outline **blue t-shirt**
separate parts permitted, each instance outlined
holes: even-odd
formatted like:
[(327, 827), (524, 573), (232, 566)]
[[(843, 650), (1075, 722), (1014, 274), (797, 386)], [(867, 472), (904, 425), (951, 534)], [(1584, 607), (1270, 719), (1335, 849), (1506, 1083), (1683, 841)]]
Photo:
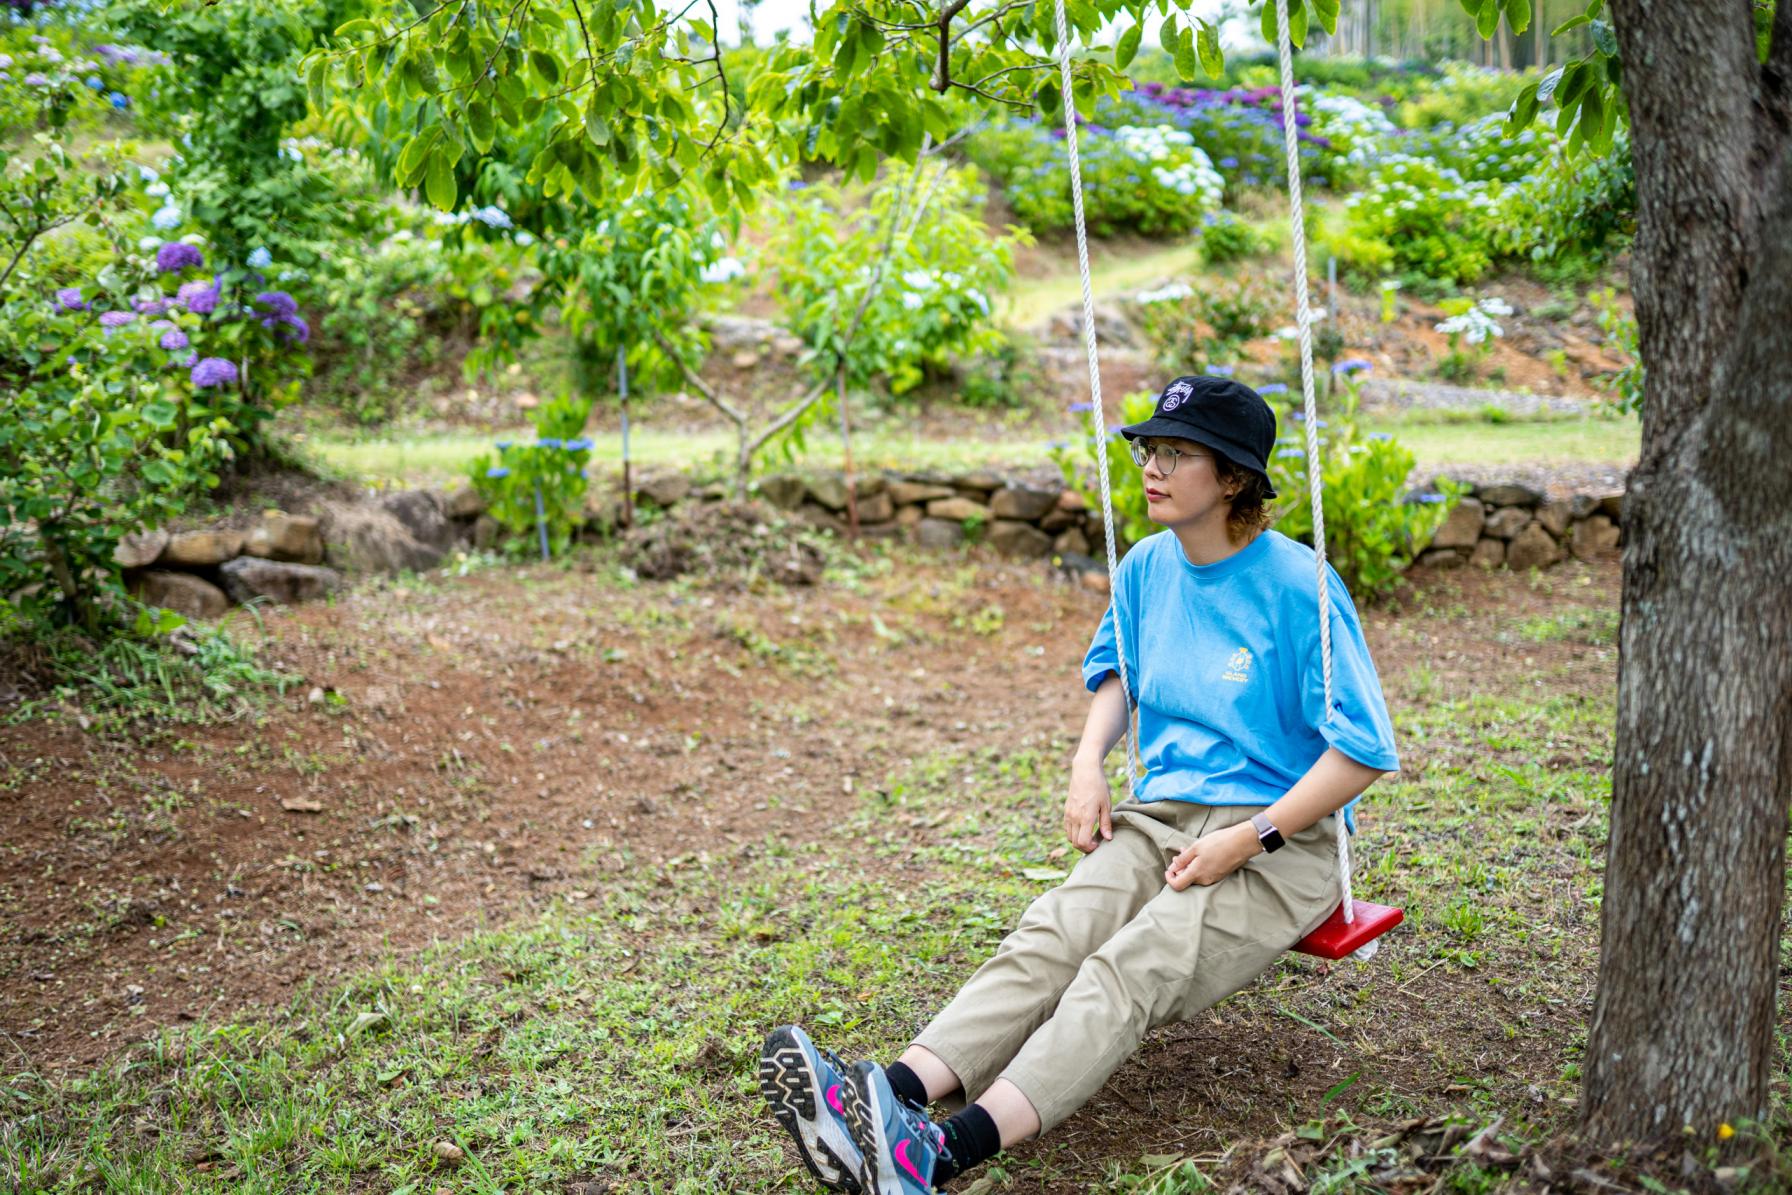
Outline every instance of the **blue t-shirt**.
[[(1268, 805), (1283, 796), (1331, 746), (1366, 766), (1392, 772), (1399, 767), (1385, 700), (1350, 597), (1338, 575), (1327, 566), (1333, 661), (1333, 709), (1325, 720), (1315, 566), (1312, 549), (1270, 529), (1231, 556), (1211, 565), (1191, 565), (1173, 533), (1162, 531), (1136, 544), (1119, 566), (1113, 598), (1085, 657), (1082, 675), (1091, 693), (1118, 667), (1113, 626), (1116, 609), (1122, 619), (1129, 678), (1139, 711), (1139, 749), (1146, 773), (1137, 790), (1140, 801), (1179, 800), (1218, 805)], [(1354, 832), (1353, 802), (1345, 810), (1346, 825)]]

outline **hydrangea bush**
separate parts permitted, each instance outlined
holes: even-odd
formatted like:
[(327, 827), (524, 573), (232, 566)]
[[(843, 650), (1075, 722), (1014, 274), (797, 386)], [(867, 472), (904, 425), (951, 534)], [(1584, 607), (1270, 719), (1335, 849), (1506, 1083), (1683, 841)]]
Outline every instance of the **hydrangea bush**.
[(589, 483), (588, 467), (593, 441), (582, 433), (593, 403), (587, 398), (563, 396), (540, 405), (536, 417), (537, 440), (529, 443), (498, 441), (495, 453), (480, 456), (469, 468), (469, 480), (485, 500), (489, 514), (508, 532), (507, 546), (515, 552), (539, 551), (543, 557), (564, 553), (584, 520), (584, 499)]
[[(1203, 217), (1219, 209), (1226, 182), (1213, 160), (1188, 131), (1162, 122), (1154, 124), (1086, 125), (1079, 132), (1079, 152), (1085, 195), (1085, 215), (1090, 231), (1101, 237), (1131, 231), (1150, 236), (1180, 236), (1196, 228)], [(976, 160), (1003, 181), (1005, 194), (1018, 219), (1034, 232), (1062, 231), (1073, 224), (1066, 148), (1062, 132), (1028, 121), (1021, 121), (979, 136), (972, 152)]]

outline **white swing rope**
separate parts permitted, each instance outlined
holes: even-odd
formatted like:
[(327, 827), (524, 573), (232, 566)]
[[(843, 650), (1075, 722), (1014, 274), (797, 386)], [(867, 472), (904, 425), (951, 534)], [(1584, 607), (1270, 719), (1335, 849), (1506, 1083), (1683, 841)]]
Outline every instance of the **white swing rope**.
[(1070, 168), (1075, 231), (1084, 314), (1083, 324), (1095, 428), (1097, 468), (1101, 497), (1110, 597), (1110, 612), (1126, 711), (1124, 735), (1125, 773), (1128, 799), (1134, 799), (1138, 762), (1133, 717), (1134, 705), (1121, 622), (1115, 600), (1118, 562), (1108, 463), (1108, 435), (1101, 391), (1091, 274), (1088, 258), (1073, 89), (1065, 0), (1056, 0), (1056, 25), (1064, 118)]
[[(1289, 17), (1287, 0), (1275, 0), (1278, 20), (1278, 44), (1284, 137), (1288, 178), (1306, 450), (1316, 572), (1324, 699), (1324, 720), (1330, 720), (1333, 706), (1333, 667), (1319, 443), (1312, 347), (1311, 320), (1301, 174), (1298, 156), (1298, 130)], [(1347, 925), (1354, 920), (1351, 870), (1345, 817), (1341, 810), (1337, 816), (1337, 839), (1343, 919)], [(1375, 950), (1373, 940), (1359, 952), (1364, 958)]]
[[(1331, 717), (1333, 684), (1329, 589), (1327, 573), (1309, 296), (1295, 93), (1287, 0), (1275, 0), (1278, 19), (1278, 44), (1285, 148), (1289, 189), (1305, 436), (1316, 572), (1325, 718)], [(1055, 0), (1056, 32), (1078, 258), (1084, 310), (1084, 329), (1095, 427), (1097, 468), (1101, 494), (1110, 594), (1116, 591), (1117, 553), (1109, 478), (1105, 413), (1102, 405), (1091, 276), (1088, 257), (1065, 0)], [(1125, 736), (1128, 797), (1133, 797), (1137, 770), (1132, 697), (1117, 606), (1110, 600), (1116, 651), (1127, 707)], [(1342, 916), (1348, 925), (1354, 918), (1348, 835), (1342, 811), (1336, 816)], [(1362, 959), (1372, 956), (1379, 944), (1372, 940), (1354, 953)]]

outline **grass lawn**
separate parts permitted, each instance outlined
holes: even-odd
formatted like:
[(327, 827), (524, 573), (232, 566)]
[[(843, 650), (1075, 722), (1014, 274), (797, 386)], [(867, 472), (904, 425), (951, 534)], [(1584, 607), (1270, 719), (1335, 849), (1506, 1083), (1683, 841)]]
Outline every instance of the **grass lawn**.
[[(1484, 418), (1446, 420), (1424, 412), (1397, 417), (1364, 419), (1363, 430), (1390, 433), (1412, 450), (1423, 466), (1529, 464), (1572, 462), (1627, 464), (1636, 459), (1640, 438), (1639, 420), (1593, 417), (1490, 421)], [(374, 439), (312, 434), (305, 447), (331, 470), (354, 477), (393, 484), (445, 484), (464, 475), (469, 462), (491, 449), (493, 439), (532, 439), (533, 429), (523, 427), (501, 434), (467, 432)], [(947, 439), (894, 430), (868, 430), (854, 438), (857, 467), (949, 471), (989, 467), (1034, 468), (1049, 461), (1050, 445), (1070, 432), (1059, 427), (1052, 436), (1035, 436), (1019, 431), (1004, 437)], [(684, 431), (638, 428), (630, 439), (636, 461), (646, 469), (714, 461), (717, 476), (735, 441), (726, 430)], [(842, 461), (838, 438), (817, 434), (799, 462), (804, 469), (840, 468)], [(615, 469), (620, 459), (620, 436), (595, 434), (594, 462)], [(774, 458), (763, 467), (774, 472), (781, 464)]]

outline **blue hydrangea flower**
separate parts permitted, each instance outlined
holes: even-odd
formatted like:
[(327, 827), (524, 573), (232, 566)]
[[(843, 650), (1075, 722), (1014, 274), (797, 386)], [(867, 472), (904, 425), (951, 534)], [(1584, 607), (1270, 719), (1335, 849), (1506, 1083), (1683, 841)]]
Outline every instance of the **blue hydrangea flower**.
[(1333, 373), (1348, 375), (1360, 372), (1366, 372), (1372, 369), (1372, 363), (1366, 359), (1360, 358), (1349, 358), (1336, 362), (1332, 367)]
[(260, 270), (268, 268), (272, 263), (271, 253), (264, 247), (257, 247), (250, 253), (246, 263), (250, 268)]
[(1092, 402), (1074, 402), (1069, 405), (1068, 410), (1071, 413), (1084, 413), (1093, 411), (1094, 407)]
[(537, 441), (539, 446), (545, 448), (558, 450), (562, 447), (562, 441), (558, 438), (544, 438)]
[(505, 450), (511, 447), (512, 441), (507, 440), (505, 441), (499, 441), (495, 442), (495, 446), (501, 451)]
[(179, 208), (170, 203), (155, 211), (151, 218), (152, 225), (160, 231), (170, 231), (178, 227), (183, 222), (184, 216)]
[(1293, 447), (1281, 449), (1277, 451), (1276, 456), (1280, 458), (1295, 458), (1305, 456), (1304, 450)]
[(1289, 388), (1285, 383), (1275, 382), (1265, 384), (1257, 388), (1259, 395), (1274, 395), (1287, 393)]
[(200, 388), (207, 388), (232, 384), (237, 381), (238, 373), (236, 365), (225, 359), (214, 357), (208, 357), (199, 360), (190, 370), (190, 379), (193, 385)]
[(104, 89), (104, 83), (97, 75), (88, 77), (83, 81), (87, 87), (95, 91), (99, 91)]
[(1230, 365), (1220, 365), (1216, 364), (1209, 366), (1206, 372), (1211, 376), (1216, 376), (1224, 378), (1229, 378), (1233, 376), (1235, 372), (1235, 367)]
[(492, 479), (500, 479), (509, 476), (511, 471), (508, 467), (502, 466), (494, 466), (487, 469), (486, 476)]
[(107, 99), (112, 108), (119, 110), (124, 110), (129, 108), (129, 98), (121, 92), (114, 90), (108, 94)]

